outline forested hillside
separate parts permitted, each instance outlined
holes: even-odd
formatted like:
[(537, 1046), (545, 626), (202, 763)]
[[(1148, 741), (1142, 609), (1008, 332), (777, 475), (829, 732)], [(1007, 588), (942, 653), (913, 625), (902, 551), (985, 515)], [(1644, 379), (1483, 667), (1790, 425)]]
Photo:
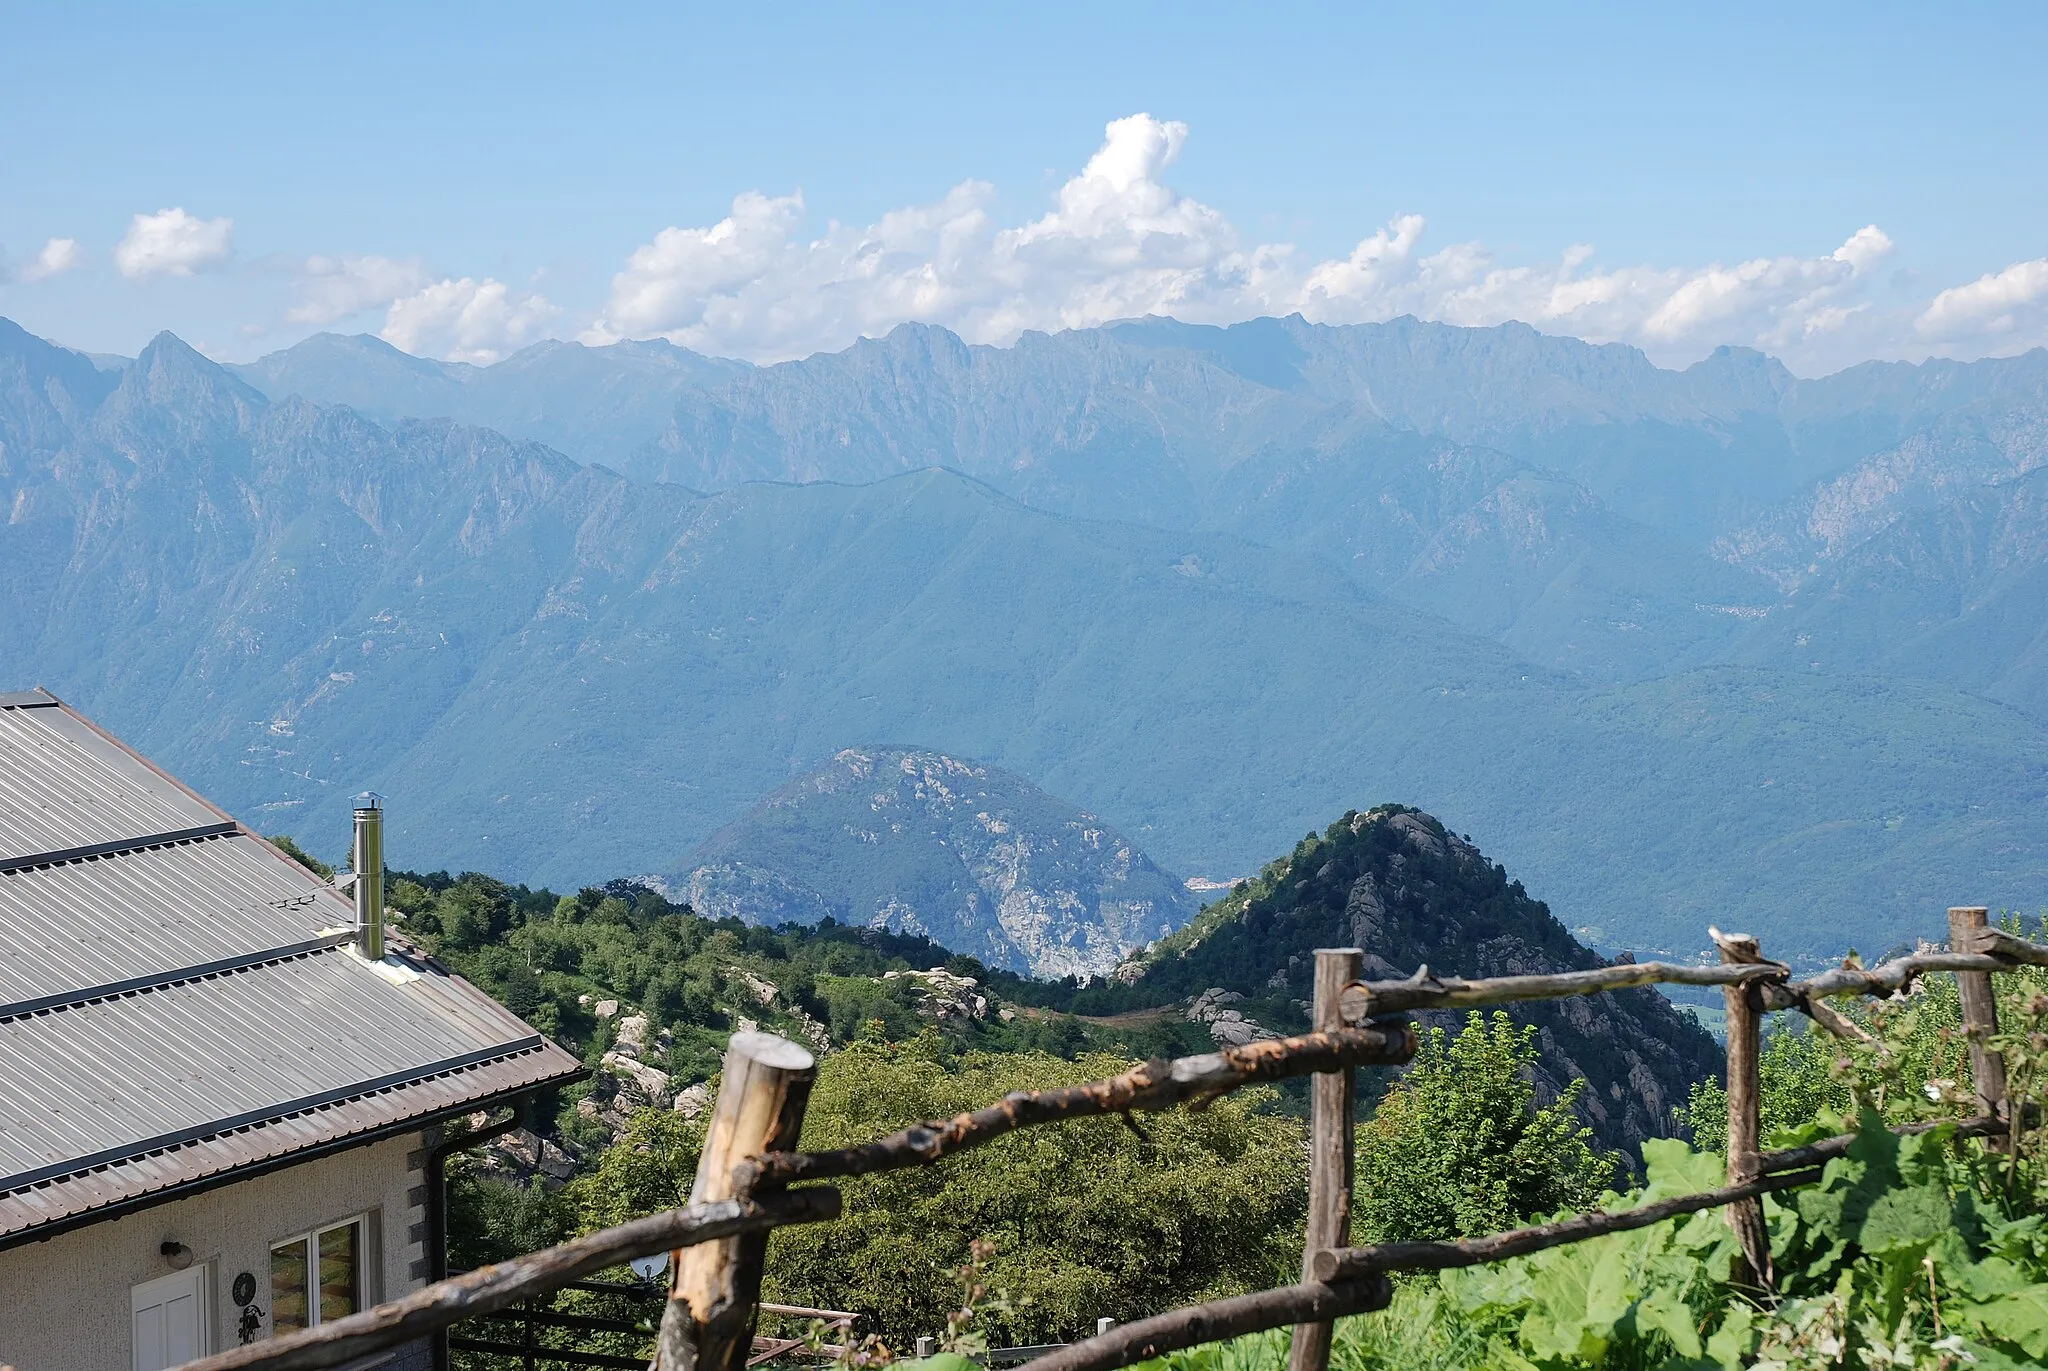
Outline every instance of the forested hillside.
[[(1498, 865), (1430, 815), (1396, 805), (1344, 816), (1208, 908), (1190, 926), (1157, 944), (1072, 1001), (1084, 1013), (1182, 1001), (1219, 987), (1241, 998), (1234, 1009), (1264, 1027), (1304, 1031), (1316, 947), (1355, 946), (1364, 950), (1368, 979), (1402, 979), (1423, 966), (1440, 975), (1474, 978), (1578, 970), (1605, 965)], [(1716, 1067), (1721, 1052), (1699, 1025), (1647, 987), (1603, 996), (1515, 1006), (1514, 1018), (1538, 1030), (1535, 1078), (1545, 1099), (1557, 1099), (1582, 1080), (1588, 1089), (1577, 1106), (1608, 1147), (1631, 1147), (1672, 1132), (1672, 1111)], [(1423, 1023), (1454, 1028), (1463, 1016), (1424, 1014)]]

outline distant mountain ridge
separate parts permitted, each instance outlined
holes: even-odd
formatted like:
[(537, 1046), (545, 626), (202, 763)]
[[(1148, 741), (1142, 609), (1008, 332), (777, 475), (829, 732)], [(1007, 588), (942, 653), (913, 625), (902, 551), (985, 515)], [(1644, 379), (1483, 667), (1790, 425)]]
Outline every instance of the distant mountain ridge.
[[(1170, 869), (1245, 871), (1284, 833), (1361, 795), (1397, 796), (1454, 819), (1549, 897), (1583, 938), (1607, 946), (1695, 948), (1700, 927), (1736, 908), (1785, 956), (1909, 938), (1956, 900), (2033, 907), (2048, 879), (2048, 840), (2034, 819), (2048, 793), (2048, 731), (2037, 718), (1924, 678), (1833, 672), (1775, 655), (1748, 664), (1652, 608), (1706, 593), (1658, 558), (1663, 536), (1576, 483), (1494, 448), (1446, 448), (1427, 435), (1398, 431), (1371, 446), (1269, 454), (1305, 478), (1226, 529), (1147, 526), (1038, 509), (966, 475), (928, 468), (865, 485), (754, 483), (707, 495), (577, 462), (546, 446), (441, 419), (381, 424), (350, 408), (266, 395), (166, 334), (118, 371), (19, 332), (0, 332), (0, 570), (35, 593), (0, 597), (0, 660), (14, 684), (49, 684), (266, 829), (345, 832), (348, 794), (369, 785), (393, 795), (393, 851), (567, 885), (638, 871), (704, 840), (774, 788), (863, 739), (893, 738), (1011, 770), (1101, 816)], [(1967, 403), (2010, 401), (2024, 358), (1999, 373), (1934, 368)], [(1566, 648), (1611, 619), (1595, 642), (1613, 674), (1543, 660), (1524, 628)], [(1262, 333), (1208, 331), (1230, 347), (1231, 388), (1270, 363)], [(1418, 550), (1359, 571), (1394, 534), (1347, 543), (1366, 510)], [(1649, 671), (1623, 647), (1661, 632), (1664, 658), (1712, 663)], [(1180, 348), (1156, 376), (1214, 377), (1229, 369)], [(1764, 632), (1784, 607), (1753, 621), (1706, 600), (1697, 620)], [(1768, 368), (1736, 357), (1729, 395), (1769, 390)], [(1634, 376), (1629, 358), (1574, 344), (1563, 354)], [(1441, 612), (1412, 601), (1470, 574)], [(1218, 390), (1284, 407), (1295, 391)], [(1092, 334), (1073, 345), (1131, 354)], [(1402, 580), (1404, 605), (1372, 582)]]
[[(763, 368), (705, 359), (665, 344), (539, 345), (489, 369), (408, 360), (378, 340), (320, 337), (239, 370), (269, 392), (353, 404), (378, 417), (446, 415), (544, 441), (632, 476), (716, 492), (753, 480), (868, 482), (937, 464), (970, 474), (1037, 508), (1168, 528), (1226, 530), (1333, 561), (1372, 588), (1502, 642), (1534, 661), (1602, 681), (1630, 682), (1720, 661), (1750, 660), (1749, 627), (1830, 561), (1907, 514), (2029, 470), (2048, 453), (2048, 351), (1973, 363), (1868, 364), (1810, 381), (1757, 352), (1727, 347), (1683, 371), (1658, 368), (1634, 348), (1549, 336), (1515, 323), (1481, 330), (1417, 321), (1319, 327), (1292, 316), (1218, 328), (1150, 318), (1054, 335), (1027, 333), (1010, 347), (971, 346), (944, 329), (910, 324), (842, 351)], [(439, 389), (380, 379), (397, 368), (433, 369)], [(1992, 434), (1972, 456), (1967, 433)]]
[(847, 748), (823, 766), (787, 784), (693, 850), (663, 883), (672, 896), (710, 917), (734, 916), (757, 924), (815, 923), (825, 918), (925, 936), (993, 966), (1048, 978), (1101, 975), (1131, 951), (1174, 931), (1194, 915), (1196, 906), (1186, 889), (1104, 821), (1053, 798), (1018, 775), (923, 748)]

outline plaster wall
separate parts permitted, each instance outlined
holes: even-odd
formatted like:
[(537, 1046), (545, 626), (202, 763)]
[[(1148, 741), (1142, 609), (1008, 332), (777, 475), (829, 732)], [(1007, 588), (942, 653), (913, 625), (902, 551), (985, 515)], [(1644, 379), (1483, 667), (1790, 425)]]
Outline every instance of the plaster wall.
[(237, 1346), (240, 1311), (230, 1300), (235, 1275), (246, 1271), (256, 1276), (256, 1305), (264, 1312), (257, 1340), (270, 1336), (269, 1249), (272, 1242), (361, 1214), (370, 1215), (367, 1304), (394, 1297), (421, 1285), (424, 1184), (421, 1134), (413, 1133), (324, 1157), (0, 1252), (0, 1366), (22, 1371), (126, 1371), (131, 1367), (130, 1288), (173, 1271), (159, 1248), (168, 1239), (184, 1244), (207, 1271), (210, 1351)]

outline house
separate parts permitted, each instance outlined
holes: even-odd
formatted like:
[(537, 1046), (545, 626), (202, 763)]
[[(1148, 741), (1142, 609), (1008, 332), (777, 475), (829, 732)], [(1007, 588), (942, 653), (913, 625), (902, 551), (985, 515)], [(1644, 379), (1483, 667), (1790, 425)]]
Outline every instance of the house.
[[(148, 1371), (361, 1309), (424, 1284), (442, 1263), (444, 1122), (502, 1108), (579, 1077), (578, 1060), (383, 926), (381, 813), (374, 798), (358, 802), (356, 868), (372, 874), (345, 896), (45, 691), (0, 694), (0, 1363), (26, 1371)], [(365, 1364), (409, 1371), (433, 1365), (435, 1350), (425, 1343)]]

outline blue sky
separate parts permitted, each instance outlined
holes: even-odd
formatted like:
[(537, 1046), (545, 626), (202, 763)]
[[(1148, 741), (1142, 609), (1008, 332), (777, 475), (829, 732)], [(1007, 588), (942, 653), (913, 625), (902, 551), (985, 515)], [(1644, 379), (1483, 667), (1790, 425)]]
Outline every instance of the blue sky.
[(653, 336), (760, 360), (799, 354), (919, 316), (985, 340), (1150, 310), (1215, 321), (1292, 308), (1335, 322), (1413, 312), (1474, 324), (1521, 317), (1550, 331), (1626, 340), (1677, 363), (1726, 341), (1766, 347), (1811, 372), (1874, 356), (2006, 354), (2048, 339), (2048, 10), (2038, 6), (1601, 7), (1143, 6), (694, 8), (681, 6), (10, 6), (0, 64), (2, 314), (75, 347), (129, 353), (166, 326), (222, 357), (252, 357), (322, 328), (376, 332), (417, 351), (482, 361), (540, 337)]

